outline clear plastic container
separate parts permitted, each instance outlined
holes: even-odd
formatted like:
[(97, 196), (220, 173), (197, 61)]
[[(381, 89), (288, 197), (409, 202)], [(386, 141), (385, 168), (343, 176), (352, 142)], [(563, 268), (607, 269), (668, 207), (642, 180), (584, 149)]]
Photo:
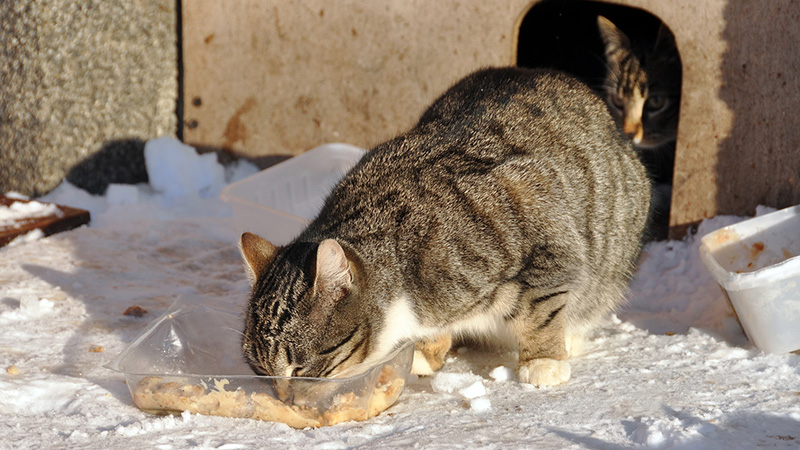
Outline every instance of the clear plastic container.
[(241, 314), (217, 307), (181, 299), (161, 317), (155, 320), (107, 367), (123, 373), (135, 404), (144, 411), (155, 414), (179, 413), (186, 411), (194, 413), (282, 422), (295, 428), (318, 427), (353, 420), (365, 420), (379, 414), (395, 402), (403, 390), (413, 360), (413, 344), (399, 349), (358, 376), (340, 379), (331, 378), (273, 377), (255, 375), (243, 358), (241, 348), (241, 332), (243, 321)]
[(800, 256), (800, 205), (736, 223), (703, 236), (700, 254), (706, 267), (725, 292), (746, 334), (756, 347), (768, 353), (784, 353), (800, 350)]
[(331, 190), (340, 179), (353, 167), (364, 154), (366, 150), (347, 144), (333, 143), (320, 146), (268, 168), (256, 174), (225, 187), (219, 198), (232, 206), (238, 232), (253, 232), (277, 245), (286, 245), (303, 230), (318, 213)]

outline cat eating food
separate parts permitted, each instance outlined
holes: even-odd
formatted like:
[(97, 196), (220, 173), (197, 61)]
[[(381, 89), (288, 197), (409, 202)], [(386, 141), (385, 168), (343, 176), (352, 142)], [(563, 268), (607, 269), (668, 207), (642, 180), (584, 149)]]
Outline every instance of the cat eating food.
[(411, 130), (372, 149), (332, 190), (316, 219), (291, 243), (280, 248), (251, 233), (242, 234), (240, 246), (252, 287), (242, 344), (244, 356), (256, 373), (275, 376), (342, 377), (370, 366), (406, 342), (422, 342), (419, 350), (431, 349), (415, 367), (438, 369), (452, 337), (510, 336), (518, 351), (518, 380), (543, 387), (569, 381), (571, 345), (623, 301), (640, 247), (649, 209), (650, 185), (645, 171), (629, 141), (620, 133), (602, 100), (580, 81), (560, 73), (541, 69), (497, 68), (481, 70), (461, 80), (434, 102)]

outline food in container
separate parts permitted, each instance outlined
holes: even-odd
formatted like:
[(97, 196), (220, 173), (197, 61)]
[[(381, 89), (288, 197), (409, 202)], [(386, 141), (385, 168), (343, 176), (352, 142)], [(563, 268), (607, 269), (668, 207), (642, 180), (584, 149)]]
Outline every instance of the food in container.
[(156, 414), (180, 413), (186, 411), (193, 413), (281, 422), (296, 428), (317, 427), (353, 420), (365, 420), (381, 413), (395, 402), (404, 388), (413, 356), (413, 346), (406, 346), (395, 351), (384, 360), (359, 375), (342, 379), (331, 378), (273, 377), (255, 375), (244, 360), (241, 350), (241, 328), (243, 320), (240, 314), (214, 306), (183, 300), (173, 305), (163, 316), (153, 321), (140, 336), (110, 364), (109, 368), (123, 373), (135, 404), (144, 411)]

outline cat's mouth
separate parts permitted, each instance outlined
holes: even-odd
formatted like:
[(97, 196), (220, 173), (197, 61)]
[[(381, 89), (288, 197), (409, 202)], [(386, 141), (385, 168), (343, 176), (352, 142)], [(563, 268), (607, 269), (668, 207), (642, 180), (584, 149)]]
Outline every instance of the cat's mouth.
[(286, 404), (304, 407), (312, 407), (316, 406), (320, 399), (330, 399), (343, 385), (346, 389), (348, 384), (342, 385), (330, 382), (331, 378), (288, 377), (290, 378), (281, 377), (273, 380), (273, 388), (277, 398)]
[(670, 143), (671, 139), (649, 138), (645, 135), (639, 142), (633, 141), (637, 149), (644, 150), (658, 150)]

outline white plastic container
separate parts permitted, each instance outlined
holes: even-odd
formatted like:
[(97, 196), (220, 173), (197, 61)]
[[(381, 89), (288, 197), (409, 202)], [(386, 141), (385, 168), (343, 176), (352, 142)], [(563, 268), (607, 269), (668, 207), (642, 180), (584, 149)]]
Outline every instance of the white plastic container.
[(761, 350), (771, 353), (784, 353), (800, 350), (800, 256), (800, 205), (798, 205), (741, 222), (704, 235), (700, 249), (701, 258), (711, 274), (724, 290), (748, 338)]
[(325, 199), (335, 185), (358, 161), (364, 155), (365, 150), (351, 145), (335, 143), (320, 146), (273, 166), (247, 178), (231, 184), (223, 189), (220, 198), (232, 206), (238, 232), (253, 232), (277, 245), (286, 245), (302, 231), (319, 212)]

